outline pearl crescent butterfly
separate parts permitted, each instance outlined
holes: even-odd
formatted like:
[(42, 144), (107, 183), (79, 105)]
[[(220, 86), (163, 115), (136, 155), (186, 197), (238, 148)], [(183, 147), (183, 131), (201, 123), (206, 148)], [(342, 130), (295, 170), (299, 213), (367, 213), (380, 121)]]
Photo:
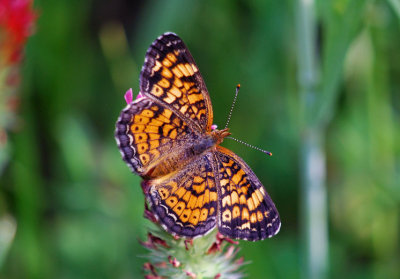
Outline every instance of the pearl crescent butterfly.
[(154, 41), (147, 52), (140, 77), (140, 97), (130, 103), (122, 111), (116, 124), (115, 137), (123, 158), (132, 171), (143, 178), (142, 185), (151, 210), (162, 227), (171, 234), (181, 237), (192, 238), (204, 235), (217, 227), (220, 233), (230, 238), (254, 241), (271, 237), (278, 233), (281, 225), (278, 211), (262, 184), (247, 164), (233, 152), (219, 145), (229, 133), (228, 129), (219, 130), (212, 128), (213, 114), (210, 96), (194, 59), (181, 39), (174, 33), (165, 33)]

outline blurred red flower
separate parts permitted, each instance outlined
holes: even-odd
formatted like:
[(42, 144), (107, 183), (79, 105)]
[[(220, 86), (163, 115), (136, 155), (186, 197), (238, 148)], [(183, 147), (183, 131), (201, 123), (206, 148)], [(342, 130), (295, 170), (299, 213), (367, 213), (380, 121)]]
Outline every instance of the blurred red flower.
[(0, 58), (0, 63), (11, 64), (17, 63), (21, 60), (23, 47), (28, 37), (33, 33), (35, 22), (37, 16), (32, 7), (33, 1), (29, 0), (0, 0)]

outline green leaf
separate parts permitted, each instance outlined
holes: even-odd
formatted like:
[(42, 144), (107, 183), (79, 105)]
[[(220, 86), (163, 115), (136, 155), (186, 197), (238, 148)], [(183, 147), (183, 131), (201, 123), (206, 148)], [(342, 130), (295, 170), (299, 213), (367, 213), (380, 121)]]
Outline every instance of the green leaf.
[(400, 19), (400, 1), (398, 0), (388, 0), (389, 3), (392, 7), (399, 19)]
[(332, 116), (335, 102), (337, 98), (339, 88), (342, 78), (342, 71), (345, 58), (350, 45), (361, 29), (364, 12), (368, 1), (366, 0), (349, 1), (345, 0), (332, 0), (329, 5), (324, 5), (325, 11), (321, 12), (327, 16), (323, 21), (323, 27), (325, 36), (323, 48), (322, 63), (322, 93), (317, 100), (316, 123), (323, 125), (327, 123)]

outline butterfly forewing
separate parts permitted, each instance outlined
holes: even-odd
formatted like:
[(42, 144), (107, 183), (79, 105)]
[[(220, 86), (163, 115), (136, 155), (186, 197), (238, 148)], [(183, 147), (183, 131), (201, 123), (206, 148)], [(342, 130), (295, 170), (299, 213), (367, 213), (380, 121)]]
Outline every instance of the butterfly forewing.
[(218, 166), (219, 178), (219, 201), (218, 228), (221, 233), (231, 238), (238, 239), (244, 239), (254, 241), (271, 237), (280, 231), (280, 219), (278, 213), (274, 204), (261, 183), (252, 171), (242, 159), (228, 149), (218, 146), (217, 151), (215, 154)]
[(144, 65), (142, 69), (140, 80), (140, 89), (143, 94), (147, 94), (155, 98), (169, 107), (189, 122), (199, 131), (209, 131), (213, 120), (211, 101), (203, 79), (193, 58), (181, 39), (176, 35), (172, 33), (166, 33), (153, 42), (147, 52)]

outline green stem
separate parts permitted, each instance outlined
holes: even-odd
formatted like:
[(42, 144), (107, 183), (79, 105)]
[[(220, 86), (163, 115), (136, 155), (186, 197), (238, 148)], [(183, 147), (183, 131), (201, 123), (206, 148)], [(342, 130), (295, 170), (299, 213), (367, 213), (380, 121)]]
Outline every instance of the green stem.
[(298, 59), (298, 79), (300, 87), (302, 120), (301, 154), (300, 161), (302, 178), (301, 185), (301, 211), (302, 221), (301, 223), (304, 243), (303, 268), (303, 278), (325, 278), (327, 274), (328, 238), (327, 227), (327, 198), (325, 182), (324, 126), (314, 121), (317, 110), (317, 99), (321, 94), (319, 86), (320, 82), (317, 64), (317, 53), (315, 45), (317, 28), (315, 14), (315, 4), (313, 0), (299, 0), (297, 9)]
[(325, 183), (326, 177), (326, 172), (324, 144), (324, 133), (321, 129), (313, 127), (306, 131), (302, 142), (301, 159), (302, 171), (302, 194), (301, 198), (302, 208), (301, 212), (302, 218), (303, 237), (305, 246), (305, 258), (306, 262), (304, 265), (304, 278), (317, 279), (326, 278), (327, 272), (328, 242), (327, 215), (327, 196)]

